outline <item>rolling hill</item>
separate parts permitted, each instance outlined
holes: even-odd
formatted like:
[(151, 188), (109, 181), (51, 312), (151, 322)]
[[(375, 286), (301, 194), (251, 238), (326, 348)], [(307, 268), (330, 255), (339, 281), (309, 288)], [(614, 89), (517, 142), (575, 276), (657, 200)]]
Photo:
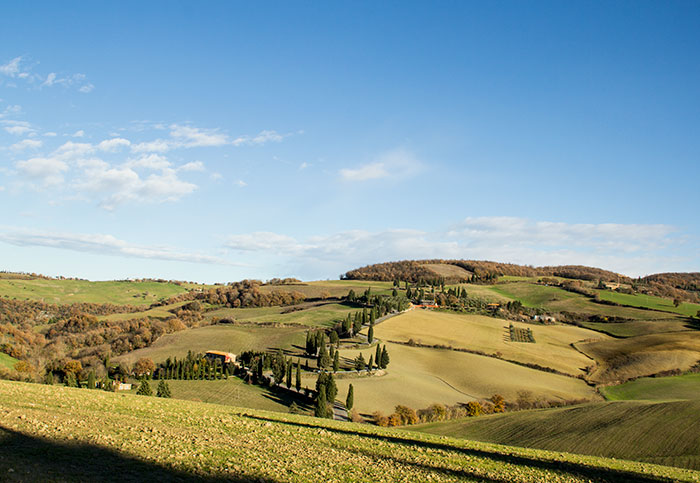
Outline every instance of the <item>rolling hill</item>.
[(256, 481), (260, 482), (397, 481), (585, 482), (593, 480), (603, 482), (699, 481), (700, 473), (682, 469), (595, 457), (509, 447), (442, 437), (263, 411), (256, 411), (209, 404), (4, 381), (0, 381), (0, 446), (0, 472), (7, 481), (21, 481), (39, 476), (45, 481)]

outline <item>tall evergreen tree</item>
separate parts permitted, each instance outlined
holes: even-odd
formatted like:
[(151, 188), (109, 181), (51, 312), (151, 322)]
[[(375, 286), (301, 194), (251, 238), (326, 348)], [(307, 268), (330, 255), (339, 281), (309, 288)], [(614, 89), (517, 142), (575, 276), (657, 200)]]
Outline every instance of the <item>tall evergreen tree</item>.
[(355, 358), (354, 363), (355, 368), (357, 371), (361, 371), (365, 369), (366, 367), (366, 362), (362, 353), (359, 353), (357, 357)]
[(326, 377), (324, 386), (326, 393), (326, 398), (328, 403), (333, 404), (334, 399), (337, 395), (337, 386), (334, 379), (333, 375), (329, 373)]
[(381, 362), (380, 366), (383, 370), (384, 369), (389, 365), (390, 360), (388, 352), (386, 348), (386, 346), (384, 346), (381, 355)]
[(339, 370), (339, 352), (337, 349), (334, 354), (333, 363), (333, 371), (336, 372)]
[(94, 370), (91, 370), (88, 376), (87, 384), (87, 388), (90, 389), (95, 389), (96, 385), (96, 376)]
[(349, 411), (353, 408), (354, 404), (354, 389), (352, 384), (350, 384), (348, 389), (348, 393), (346, 399), (346, 409)]
[(292, 371), (293, 369), (291, 361), (287, 364), (286, 375), (286, 385), (289, 390), (292, 386)]
[(318, 391), (314, 407), (314, 416), (321, 418), (328, 418), (328, 406), (326, 398), (326, 393), (325, 386), (322, 384)]
[(371, 355), (370, 354), (370, 358), (367, 365), (367, 369), (368, 371), (372, 371), (374, 364), (373, 356)]
[(137, 391), (137, 395), (152, 396), (152, 390), (147, 380), (143, 378)]
[(370, 344), (373, 342), (374, 338), (374, 326), (372, 322), (368, 330), (367, 340), (368, 338), (368, 343)]
[(380, 344), (377, 344), (375, 354), (374, 360), (376, 365), (379, 367), (380, 365), (381, 360), (381, 356), (382, 352), (381, 353), (381, 348)]
[(156, 395), (157, 397), (166, 398), (171, 398), (171, 392), (168, 383), (164, 380), (160, 380), (160, 381), (157, 387), (157, 391)]
[(295, 387), (297, 391), (300, 391), (301, 387), (301, 365), (299, 359), (298, 359), (296, 367), (296, 372)]

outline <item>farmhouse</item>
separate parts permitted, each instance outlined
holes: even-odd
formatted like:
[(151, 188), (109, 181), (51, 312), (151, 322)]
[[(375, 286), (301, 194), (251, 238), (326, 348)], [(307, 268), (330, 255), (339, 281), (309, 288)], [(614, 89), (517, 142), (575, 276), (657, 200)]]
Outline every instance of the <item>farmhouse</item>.
[(222, 364), (235, 364), (236, 355), (232, 353), (213, 350), (214, 351), (207, 351), (205, 355), (206, 358), (212, 360), (212, 361), (216, 360), (220, 360)]

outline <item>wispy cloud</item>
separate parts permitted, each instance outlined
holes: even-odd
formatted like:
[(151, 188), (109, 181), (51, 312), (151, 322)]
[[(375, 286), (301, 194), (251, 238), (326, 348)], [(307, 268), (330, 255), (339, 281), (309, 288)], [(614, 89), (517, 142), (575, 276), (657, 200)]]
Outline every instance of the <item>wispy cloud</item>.
[(10, 146), (10, 150), (17, 152), (23, 151), (27, 149), (37, 149), (41, 147), (43, 143), (39, 140), (31, 139), (25, 139), (21, 141)]
[(357, 182), (387, 178), (399, 179), (412, 176), (417, 174), (423, 169), (423, 165), (411, 152), (404, 149), (395, 149), (379, 156), (375, 161), (352, 168), (345, 168), (340, 170), (340, 175), (343, 180)]
[(47, 247), (74, 251), (82, 253), (88, 253), (135, 258), (223, 265), (239, 265), (222, 258), (204, 254), (182, 252), (170, 247), (136, 245), (107, 234), (91, 234), (59, 233), (0, 226), (0, 242), (22, 247)]
[(411, 229), (396, 229), (374, 232), (358, 230), (315, 236), (301, 240), (282, 234), (263, 232), (232, 235), (225, 245), (236, 252), (259, 253), (261, 257), (280, 257), (296, 267), (320, 275), (331, 270), (341, 271), (370, 263), (404, 259), (450, 258), (459, 259), (487, 259), (506, 262), (541, 265), (578, 264), (593, 265), (618, 271), (632, 276), (672, 269), (680, 263), (674, 249), (683, 245), (684, 241), (675, 228), (667, 225), (619, 224), (575, 224), (535, 221), (522, 218), (498, 217), (465, 218), (444, 230), (431, 232)]
[(14, 80), (21, 80), (40, 89), (43, 88), (49, 88), (55, 86), (72, 87), (76, 88), (79, 92), (88, 93), (94, 89), (94, 85), (86, 80), (86, 75), (79, 73), (62, 75), (55, 72), (51, 72), (45, 75), (32, 72), (33, 65), (29, 64), (23, 55), (12, 59), (4, 64), (0, 64), (0, 77), (3, 77)]
[(30, 123), (25, 121), (9, 120), (2, 120), (0, 123), (4, 126), (4, 130), (10, 134), (19, 136), (28, 135), (32, 135), (36, 133), (36, 130), (32, 127)]

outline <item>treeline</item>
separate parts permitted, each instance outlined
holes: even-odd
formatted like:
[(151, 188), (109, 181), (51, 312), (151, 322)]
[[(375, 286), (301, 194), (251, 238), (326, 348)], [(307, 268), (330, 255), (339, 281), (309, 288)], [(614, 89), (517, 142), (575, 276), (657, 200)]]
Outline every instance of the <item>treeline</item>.
[(492, 281), (496, 278), (504, 275), (529, 277), (548, 276), (555, 276), (574, 279), (591, 280), (632, 281), (627, 277), (613, 272), (592, 267), (573, 265), (541, 267), (536, 267), (488, 261), (431, 259), (433, 260), (418, 260), (391, 262), (371, 265), (349, 271), (342, 276), (342, 279), (391, 281), (399, 279), (415, 283), (422, 279), (428, 281), (439, 275), (425, 265), (432, 264), (441, 264), (458, 266), (471, 273), (462, 277), (456, 276), (445, 276), (447, 283), (466, 282), (477, 280)]
[(387, 416), (378, 411), (372, 414), (372, 422), (379, 426), (400, 426), (451, 420), (484, 415), (538, 408), (551, 408), (575, 405), (590, 402), (586, 399), (558, 400), (552, 401), (541, 398), (535, 398), (530, 391), (524, 390), (518, 392), (516, 400), (507, 401), (498, 393), (489, 398), (450, 406), (437, 403), (423, 409), (416, 410), (404, 405), (397, 405), (393, 413)]
[(206, 290), (185, 292), (155, 305), (167, 305), (183, 301), (195, 300), (214, 305), (219, 305), (231, 308), (248, 307), (260, 307), (293, 305), (303, 302), (305, 298), (304, 294), (297, 291), (281, 291), (265, 292), (261, 291), (262, 282), (258, 280), (244, 280), (240, 282), (236, 282)]

